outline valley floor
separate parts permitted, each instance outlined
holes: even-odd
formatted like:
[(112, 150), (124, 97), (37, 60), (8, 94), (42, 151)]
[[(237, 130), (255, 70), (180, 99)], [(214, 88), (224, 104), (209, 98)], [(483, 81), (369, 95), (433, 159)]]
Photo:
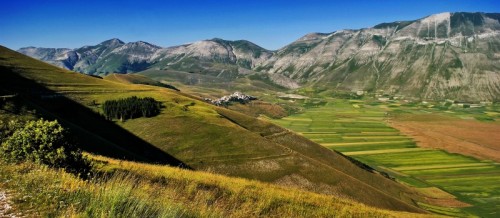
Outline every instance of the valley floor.
[[(272, 121), (282, 126), (297, 132), (310, 139), (326, 147), (333, 149), (362, 162), (379, 171), (386, 173), (400, 182), (412, 186), (422, 194), (427, 203), (419, 202), (421, 207), (439, 214), (457, 216), (478, 215), (484, 217), (496, 217), (500, 209), (500, 169), (498, 158), (499, 125), (495, 122), (489, 123), (470, 121), (463, 121), (452, 116), (450, 122), (428, 122), (406, 121), (402, 118), (398, 121), (394, 121), (393, 110), (383, 105), (371, 105), (363, 101), (331, 100), (324, 106), (308, 108), (304, 113)], [(406, 111), (404, 114), (428, 114), (414, 111)]]

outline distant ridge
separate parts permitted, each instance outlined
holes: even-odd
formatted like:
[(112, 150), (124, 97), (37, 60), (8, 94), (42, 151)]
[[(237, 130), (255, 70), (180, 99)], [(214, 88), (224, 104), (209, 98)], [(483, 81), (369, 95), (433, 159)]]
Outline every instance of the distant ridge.
[(229, 41), (217, 38), (200, 41), (189, 44), (163, 48), (144, 42), (125, 43), (118, 39), (111, 39), (94, 46), (87, 46), (77, 49), (20, 48), (19, 52), (55, 65), (88, 74), (129, 73), (142, 71), (147, 69), (164, 70), (170, 69), (234, 79), (246, 74), (250, 71), (267, 73), (275, 83), (290, 88), (296, 88), (300, 85), (330, 90), (353, 91), (360, 90), (402, 95), (422, 99), (452, 99), (474, 101), (486, 100), (491, 101), (500, 101), (500, 71), (498, 63), (500, 59), (500, 13), (470, 13), (464, 12), (452, 13), (446, 12), (428, 16), (417, 20), (382, 23), (370, 28), (355, 30), (341, 30), (329, 33), (311, 33), (276, 51), (270, 51), (245, 40)]

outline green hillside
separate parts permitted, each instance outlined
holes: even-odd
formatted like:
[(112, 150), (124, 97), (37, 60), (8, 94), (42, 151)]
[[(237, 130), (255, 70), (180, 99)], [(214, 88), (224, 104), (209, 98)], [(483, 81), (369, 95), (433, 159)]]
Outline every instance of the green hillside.
[[(165, 163), (232, 176), (254, 179), (283, 186), (348, 198), (376, 207), (388, 209), (415, 212), (425, 212), (414, 204), (415, 200), (421, 198), (414, 190), (391, 180), (377, 173), (360, 168), (342, 155), (276, 125), (232, 111), (207, 104), (188, 95), (172, 90), (159, 87), (118, 83), (76, 73), (57, 68), (2, 47), (0, 51), (1, 85), (3, 92), (18, 94), (19, 103), (24, 107), (36, 110), (37, 115), (52, 119), (57, 119), (81, 138), (85, 150), (97, 154), (146, 162)], [(158, 116), (128, 120), (124, 122), (105, 120), (100, 113), (100, 105), (106, 100), (122, 98), (131, 96), (151, 97), (163, 103), (164, 108)]]
[(141, 84), (146, 85), (157, 86), (171, 89), (179, 91), (177, 88), (171, 85), (157, 81), (145, 76), (138, 74), (119, 74), (113, 73), (103, 77), (103, 79), (111, 81), (123, 83), (128, 84)]

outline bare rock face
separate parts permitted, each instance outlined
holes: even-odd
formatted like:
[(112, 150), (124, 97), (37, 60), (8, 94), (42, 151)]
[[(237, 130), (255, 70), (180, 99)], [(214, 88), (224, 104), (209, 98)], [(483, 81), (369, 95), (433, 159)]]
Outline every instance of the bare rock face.
[(128, 73), (151, 69), (165, 70), (169, 69), (207, 75), (220, 78), (233, 79), (255, 72), (265, 73), (270, 80), (281, 86), (293, 89), (302, 86), (310, 86), (328, 90), (358, 91), (381, 91), (426, 99), (439, 99), (450, 98), (460, 100), (476, 101), (483, 100), (500, 101), (500, 14), (486, 13), (446, 13), (433, 15), (413, 21), (402, 21), (380, 24), (373, 27), (357, 30), (342, 30), (329, 33), (311, 33), (276, 51), (269, 51), (245, 40), (229, 41), (216, 38), (173, 47), (163, 48), (144, 42), (125, 43), (117, 39), (112, 39), (95, 46), (86, 46), (78, 49), (22, 48), (19, 52), (58, 66), (89, 74)]

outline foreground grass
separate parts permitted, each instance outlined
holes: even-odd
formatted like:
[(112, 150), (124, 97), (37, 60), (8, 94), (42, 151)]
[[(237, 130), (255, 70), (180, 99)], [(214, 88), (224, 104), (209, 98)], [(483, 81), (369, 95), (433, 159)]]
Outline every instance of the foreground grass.
[(90, 181), (85, 181), (65, 172), (27, 163), (15, 165), (2, 163), (0, 167), (0, 188), (11, 190), (14, 194), (16, 209), (22, 211), (36, 211), (29, 216), (68, 217), (231, 217), (255, 217), (260, 216), (273, 217), (412, 217), (425, 215), (390, 211), (373, 208), (351, 201), (330, 196), (283, 188), (269, 184), (202, 172), (197, 172), (159, 165), (143, 164), (112, 159), (99, 156), (90, 156), (97, 162), (96, 167), (100, 175)]

